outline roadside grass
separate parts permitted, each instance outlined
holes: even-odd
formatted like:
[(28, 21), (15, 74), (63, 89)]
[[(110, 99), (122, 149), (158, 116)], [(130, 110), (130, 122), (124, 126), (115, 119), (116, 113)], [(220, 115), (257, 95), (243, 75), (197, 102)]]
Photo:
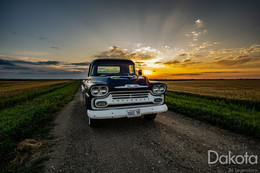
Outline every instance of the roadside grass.
[(80, 81), (75, 81), (68, 84), (62, 84), (58, 85), (51, 89), (42, 93), (39, 91), (40, 94), (36, 97), (31, 97), (27, 100), (24, 98), (21, 103), (5, 108), (0, 111), (0, 158), (1, 162), (0, 169), (4, 167), (5, 165), (6, 158), (10, 153), (14, 151), (18, 143), (23, 140), (31, 137), (39, 132), (43, 131), (44, 127), (54, 118), (54, 113), (71, 100), (72, 100), (80, 85)]
[[(220, 127), (234, 131), (242, 134), (254, 137), (260, 140), (260, 112), (258, 108), (256, 108), (252, 102), (243, 102), (232, 100), (220, 98), (220, 99), (212, 97), (193, 94), (184, 93), (171, 91), (166, 91), (166, 99), (165, 101), (168, 106), (170, 110), (204, 121), (208, 122), (214, 125), (220, 126)], [(256, 107), (260, 103), (255, 103)]]

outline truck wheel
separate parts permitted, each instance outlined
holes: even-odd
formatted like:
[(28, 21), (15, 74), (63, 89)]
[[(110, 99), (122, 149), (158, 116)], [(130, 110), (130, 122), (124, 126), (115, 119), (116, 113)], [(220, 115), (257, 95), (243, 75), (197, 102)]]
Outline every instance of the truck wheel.
[(99, 124), (98, 120), (96, 119), (89, 118), (89, 126), (92, 127), (97, 127)]
[(144, 115), (144, 118), (147, 120), (154, 120), (156, 118), (157, 114), (150, 114), (148, 115)]

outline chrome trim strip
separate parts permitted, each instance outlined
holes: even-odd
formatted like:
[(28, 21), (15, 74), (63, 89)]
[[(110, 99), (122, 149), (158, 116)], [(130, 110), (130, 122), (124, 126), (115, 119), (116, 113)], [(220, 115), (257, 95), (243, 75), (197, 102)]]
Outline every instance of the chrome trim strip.
[(124, 88), (122, 89), (129, 88), (127, 89), (136, 88), (147, 88), (149, 87), (145, 85), (133, 84), (127, 84), (123, 86), (117, 86), (113, 88), (121, 89)]

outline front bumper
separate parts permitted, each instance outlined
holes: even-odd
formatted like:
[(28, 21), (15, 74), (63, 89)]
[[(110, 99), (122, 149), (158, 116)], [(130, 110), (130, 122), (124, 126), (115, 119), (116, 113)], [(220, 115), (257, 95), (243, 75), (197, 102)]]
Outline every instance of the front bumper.
[(157, 105), (144, 107), (132, 108), (113, 109), (109, 110), (87, 110), (87, 113), (90, 118), (95, 119), (107, 119), (118, 118), (122, 118), (127, 117), (127, 112), (131, 110), (133, 110), (140, 109), (141, 115), (154, 114), (165, 112), (168, 110), (167, 105), (165, 104), (163, 105)]

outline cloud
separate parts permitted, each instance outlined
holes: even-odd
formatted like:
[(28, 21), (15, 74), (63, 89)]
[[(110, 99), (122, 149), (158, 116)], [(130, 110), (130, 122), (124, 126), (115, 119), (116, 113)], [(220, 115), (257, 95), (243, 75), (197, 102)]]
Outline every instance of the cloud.
[(259, 53), (260, 51), (260, 45), (255, 44), (254, 43), (251, 47), (243, 49), (241, 49), (240, 53), (248, 54), (255, 53)]
[(182, 60), (174, 60), (162, 63), (165, 65), (173, 65), (183, 67), (188, 65), (192, 65), (202, 63), (200, 62), (199, 62), (193, 59), (189, 58)]
[(197, 19), (195, 22), (196, 26), (199, 28), (201, 28), (205, 26), (205, 24), (201, 19)]
[(174, 61), (169, 61), (162, 64), (170, 65), (173, 64), (178, 64), (182, 62), (178, 60), (172, 60)]
[(213, 46), (214, 45), (219, 44), (219, 42), (215, 42), (213, 43), (206, 41), (208, 42), (201, 43), (203, 44), (199, 46), (199, 49), (202, 49)]
[(147, 64), (146, 63), (141, 61), (142, 62), (139, 61), (137, 61), (135, 62), (136, 66), (141, 67), (147, 66)]
[(55, 50), (61, 49), (57, 46), (54, 46), (50, 48), (55, 49), (57, 49)]
[(116, 46), (112, 46), (109, 50), (101, 52), (99, 55), (96, 55), (93, 57), (98, 58), (113, 58), (130, 59), (135, 61), (142, 60), (150, 60), (156, 58), (160, 55), (160, 51), (157, 50), (150, 47), (141, 47), (130, 52), (126, 50)]
[(218, 50), (209, 50), (210, 55), (214, 55), (221, 54), (230, 53), (234, 51), (233, 49), (222, 49)]
[(220, 64), (226, 66), (238, 65), (246, 63), (250, 61), (252, 59), (247, 55), (243, 55), (245, 56), (228, 57), (223, 57), (215, 58), (215, 61), (214, 62), (218, 64)]

